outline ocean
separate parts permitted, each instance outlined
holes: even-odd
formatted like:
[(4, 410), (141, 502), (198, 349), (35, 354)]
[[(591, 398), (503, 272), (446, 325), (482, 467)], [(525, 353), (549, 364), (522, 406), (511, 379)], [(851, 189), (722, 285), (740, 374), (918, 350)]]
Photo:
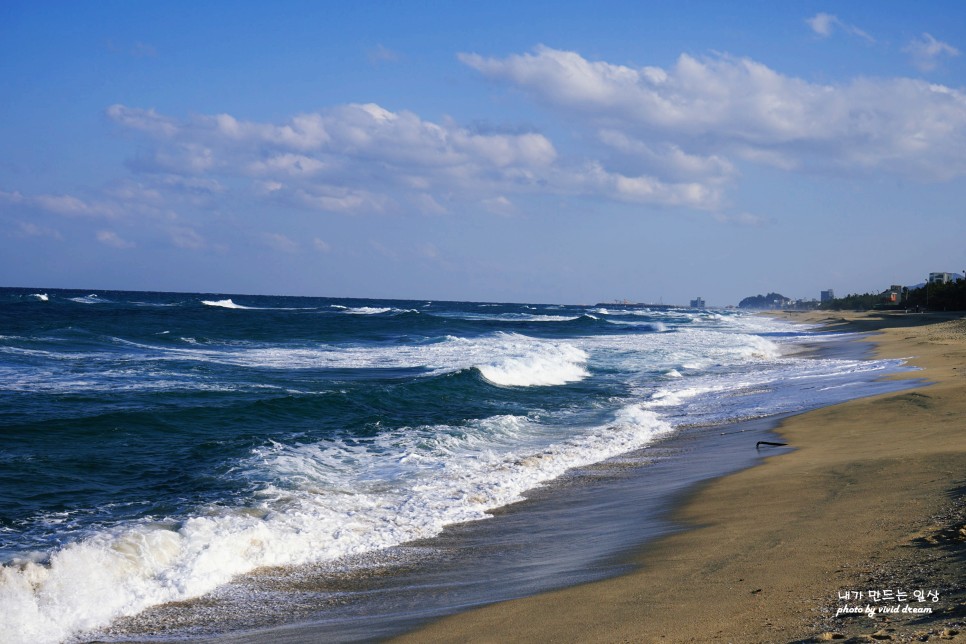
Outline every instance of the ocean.
[[(638, 524), (659, 525), (661, 512), (686, 479), (717, 474), (704, 460), (717, 449), (732, 466), (754, 456), (754, 443), (740, 434), (748, 424), (902, 386), (880, 377), (906, 369), (901, 360), (874, 360), (846, 342), (851, 337), (744, 312), (614, 305), (514, 304), (3, 288), (0, 299), (0, 642), (42, 642), (210, 637), (301, 623), (316, 624), (335, 642), (392, 632), (418, 612), (425, 619), (473, 605), (585, 580), (604, 569), (599, 562), (635, 544), (589, 536), (579, 525), (624, 520), (625, 511), (606, 502), (640, 486), (644, 475), (655, 512), (634, 515)], [(522, 540), (551, 544), (568, 537), (585, 559), (536, 554), (522, 545), (514, 560), (503, 540), (515, 529)], [(500, 583), (479, 583), (477, 570), (500, 571)], [(743, 442), (725, 449), (722, 436)], [(400, 596), (427, 597), (403, 605)], [(551, 507), (558, 519), (539, 519)], [(584, 507), (578, 517), (558, 513)], [(534, 510), (518, 510), (526, 498)]]

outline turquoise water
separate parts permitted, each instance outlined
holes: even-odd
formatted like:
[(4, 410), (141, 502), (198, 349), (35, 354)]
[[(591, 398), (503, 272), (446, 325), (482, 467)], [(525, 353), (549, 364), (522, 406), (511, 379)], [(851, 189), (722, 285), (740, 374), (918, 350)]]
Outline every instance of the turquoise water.
[(571, 469), (646, 447), (685, 428), (704, 427), (802, 410), (859, 395), (862, 381), (900, 368), (900, 362), (796, 354), (803, 343), (829, 339), (807, 327), (726, 311), (559, 305), (366, 300), (201, 294), (0, 289), (0, 632), (2, 641), (57, 641), (70, 639), (165, 602), (199, 597), (258, 567), (315, 564), (368, 553), (439, 534), (445, 526), (479, 519)]

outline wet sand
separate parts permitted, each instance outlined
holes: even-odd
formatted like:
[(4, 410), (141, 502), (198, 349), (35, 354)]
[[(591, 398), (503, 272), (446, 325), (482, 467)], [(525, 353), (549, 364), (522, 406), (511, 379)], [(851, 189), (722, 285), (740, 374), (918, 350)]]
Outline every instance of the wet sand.
[[(866, 398), (816, 410), (784, 420), (777, 432), (795, 449), (768, 459), (762, 464), (699, 486), (671, 519), (686, 529), (651, 543), (633, 557), (634, 572), (615, 578), (488, 606), (446, 618), (397, 640), (403, 642), (715, 642), (868, 641), (966, 641), (966, 508), (966, 322), (959, 315), (882, 313), (788, 314), (792, 319), (826, 324), (832, 330), (868, 332), (880, 358), (906, 358), (924, 371), (898, 377), (926, 378), (931, 383), (911, 390)], [(845, 609), (862, 608), (862, 614), (835, 615)], [(916, 602), (915, 591), (922, 591), (927, 601)]]

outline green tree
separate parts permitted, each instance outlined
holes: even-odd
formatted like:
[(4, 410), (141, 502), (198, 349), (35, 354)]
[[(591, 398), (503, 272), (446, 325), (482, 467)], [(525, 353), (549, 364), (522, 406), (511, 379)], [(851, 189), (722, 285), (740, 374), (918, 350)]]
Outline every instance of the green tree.
[(775, 309), (785, 305), (789, 299), (778, 293), (771, 292), (766, 295), (759, 295), (747, 297), (741, 300), (738, 305), (739, 308), (760, 309)]

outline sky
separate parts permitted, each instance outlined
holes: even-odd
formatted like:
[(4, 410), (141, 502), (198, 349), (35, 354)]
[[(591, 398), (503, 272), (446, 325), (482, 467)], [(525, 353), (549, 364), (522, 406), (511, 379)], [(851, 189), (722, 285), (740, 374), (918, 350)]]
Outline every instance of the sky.
[(961, 0), (914, 3), (874, 0), (842, 2), (578, 1), (156, 2), (73, 2), (5, 0), (0, 6), (0, 286), (592, 304), (620, 299), (681, 304), (700, 296), (711, 305), (733, 305), (746, 296), (775, 291), (792, 298), (817, 298), (827, 288), (840, 296), (920, 283), (933, 271), (963, 272), (966, 263), (966, 6)]

